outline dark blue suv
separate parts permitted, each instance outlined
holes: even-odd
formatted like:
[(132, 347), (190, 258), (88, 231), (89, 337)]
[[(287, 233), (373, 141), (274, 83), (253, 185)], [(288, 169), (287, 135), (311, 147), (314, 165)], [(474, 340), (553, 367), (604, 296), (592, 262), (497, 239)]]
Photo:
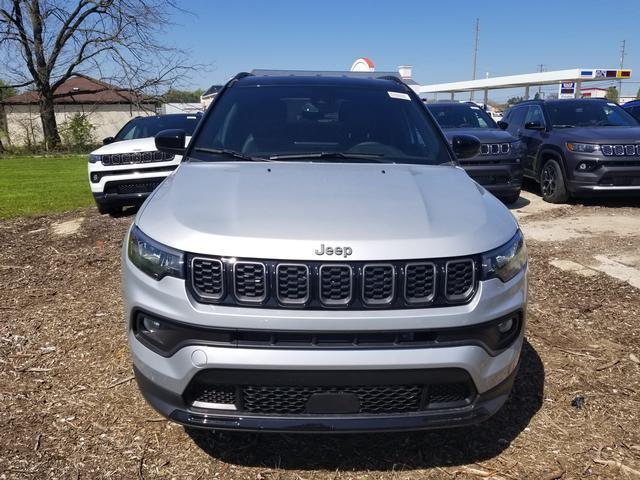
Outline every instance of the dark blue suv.
[(525, 151), (523, 163), (525, 177), (529, 177), (539, 182), (544, 200), (553, 203), (563, 203), (573, 196), (593, 196), (599, 193), (632, 195), (640, 193), (640, 123), (631, 115), (617, 104), (604, 99), (569, 99), (571, 100), (525, 101), (510, 108), (499, 125), (521, 140)]
[(639, 121), (640, 121), (640, 99), (636, 100), (634, 100), (626, 103), (622, 106), (625, 110), (633, 116)]

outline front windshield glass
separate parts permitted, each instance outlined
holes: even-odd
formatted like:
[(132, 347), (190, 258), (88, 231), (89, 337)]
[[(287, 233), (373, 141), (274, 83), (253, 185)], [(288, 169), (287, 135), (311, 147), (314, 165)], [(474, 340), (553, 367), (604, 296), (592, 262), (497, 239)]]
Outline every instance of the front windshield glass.
[(369, 88), (315, 84), (311, 85), (277, 85), (247, 86), (237, 85), (229, 89), (219, 98), (194, 142), (191, 154), (194, 159), (210, 161), (230, 160), (229, 151), (250, 158), (276, 159), (287, 161), (298, 161), (327, 159), (336, 162), (363, 162), (374, 158), (378, 161), (437, 165), (452, 161), (444, 141), (420, 104), (405, 93)]
[(577, 127), (618, 126), (638, 126), (638, 122), (622, 108), (615, 104), (606, 102), (586, 100), (587, 101), (575, 101), (567, 100), (547, 104), (547, 110), (553, 127)]
[(494, 120), (490, 118), (486, 112), (476, 105), (464, 104), (431, 104), (427, 106), (443, 129), (462, 128), (498, 128)]
[(116, 141), (153, 137), (160, 131), (168, 129), (177, 129), (184, 130), (187, 136), (191, 136), (201, 116), (199, 115), (187, 115), (177, 114), (175, 115), (166, 115), (136, 118), (127, 123), (118, 133), (115, 138)]

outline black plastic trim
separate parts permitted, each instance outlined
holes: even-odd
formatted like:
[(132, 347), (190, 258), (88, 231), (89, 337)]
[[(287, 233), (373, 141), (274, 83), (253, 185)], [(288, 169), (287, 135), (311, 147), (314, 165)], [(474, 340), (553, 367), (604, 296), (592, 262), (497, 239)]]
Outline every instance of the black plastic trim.
[[(148, 348), (161, 356), (170, 357), (183, 347), (195, 345), (234, 348), (340, 350), (375, 350), (421, 348), (442, 348), (473, 345), (481, 347), (491, 356), (497, 356), (512, 344), (519, 336), (523, 327), (523, 315), (519, 310), (491, 321), (469, 326), (444, 328), (403, 330), (367, 331), (283, 331), (215, 328), (197, 326), (168, 319), (158, 315), (140, 310), (134, 310), (131, 317), (131, 328), (136, 338)], [(141, 323), (144, 315), (152, 317), (174, 330), (164, 333), (163, 343), (154, 340), (144, 333)], [(510, 318), (517, 317), (517, 324), (505, 335), (496, 334), (498, 324)]]

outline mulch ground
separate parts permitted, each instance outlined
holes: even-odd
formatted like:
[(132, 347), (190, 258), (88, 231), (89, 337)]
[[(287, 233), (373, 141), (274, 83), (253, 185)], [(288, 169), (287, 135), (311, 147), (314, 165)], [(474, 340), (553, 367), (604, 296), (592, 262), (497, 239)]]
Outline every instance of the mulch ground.
[[(471, 478), (621, 478), (640, 475), (640, 291), (604, 275), (586, 278), (558, 270), (547, 263), (550, 258), (576, 255), (576, 249), (607, 251), (623, 241), (625, 248), (640, 248), (640, 236), (621, 239), (611, 236), (555, 244), (530, 242), (530, 299), (527, 338), (513, 395), (503, 409), (485, 424), (470, 428), (399, 434), (353, 435), (289, 435), (216, 433), (186, 430), (159, 417), (143, 400), (134, 383), (125, 336), (119, 277), (121, 239), (133, 217), (100, 217), (92, 208), (59, 215), (0, 221), (0, 479), (58, 478), (85, 479), (216, 478), (286, 479)], [(51, 224), (84, 217), (80, 230), (67, 236), (54, 235)], [(552, 214), (560, 217), (587, 213), (600, 206), (573, 205)], [(621, 208), (615, 214), (638, 215), (637, 210)]]

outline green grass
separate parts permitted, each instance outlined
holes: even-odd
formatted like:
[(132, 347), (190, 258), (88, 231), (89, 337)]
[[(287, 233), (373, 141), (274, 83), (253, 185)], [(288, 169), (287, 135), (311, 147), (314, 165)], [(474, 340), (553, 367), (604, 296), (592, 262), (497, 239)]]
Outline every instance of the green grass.
[(89, 186), (87, 171), (87, 155), (62, 155), (60, 156), (32, 156), (0, 157), (0, 218), (11, 218), (22, 216), (60, 212), (92, 205), (93, 199)]

